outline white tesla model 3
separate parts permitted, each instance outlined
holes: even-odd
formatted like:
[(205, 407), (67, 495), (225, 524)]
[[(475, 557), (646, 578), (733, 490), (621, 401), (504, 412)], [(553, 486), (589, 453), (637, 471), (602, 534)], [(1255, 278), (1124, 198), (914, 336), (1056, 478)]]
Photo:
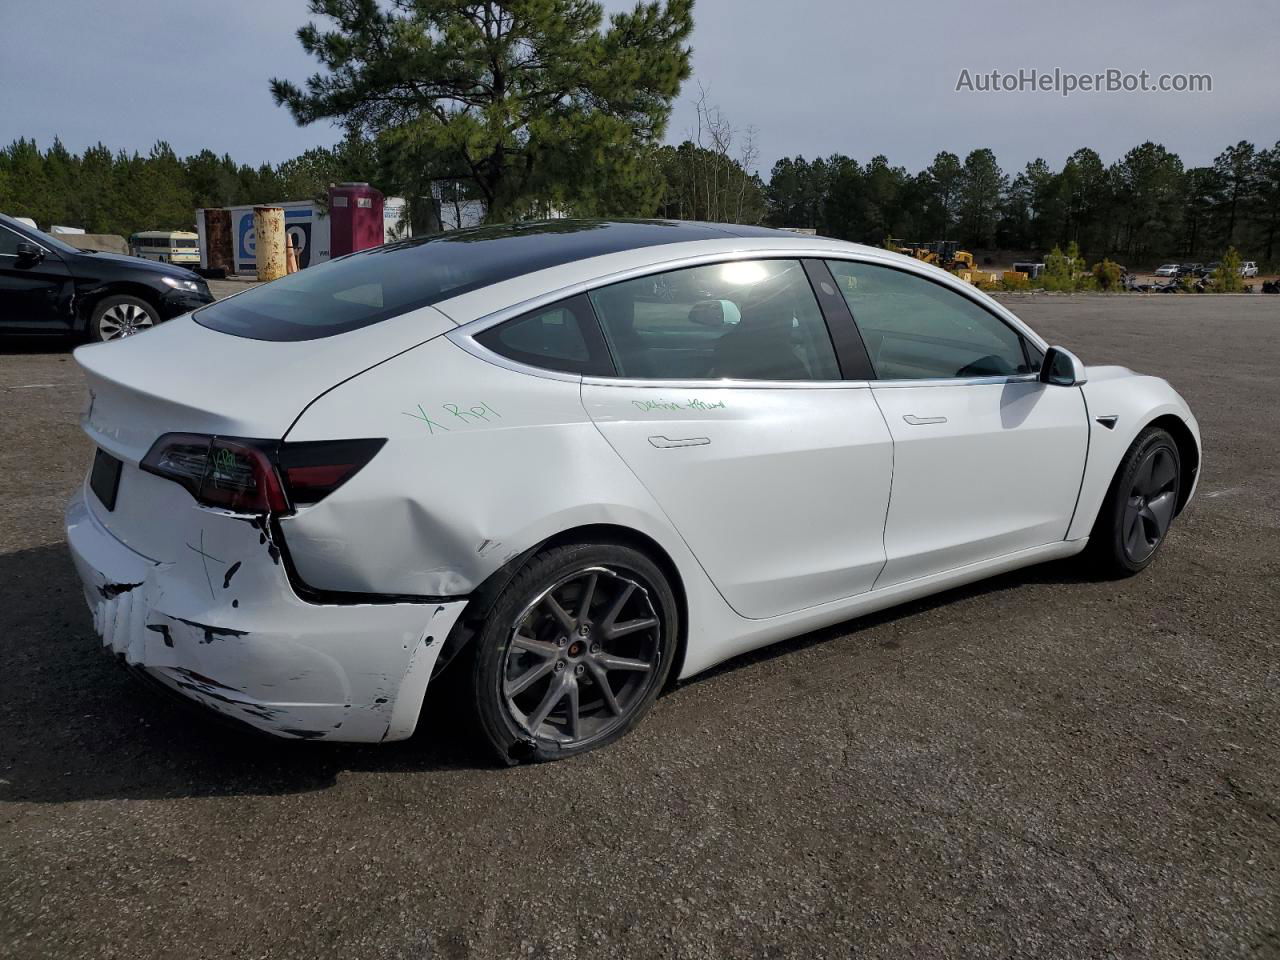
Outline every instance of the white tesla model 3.
[(1084, 367), (990, 298), (941, 270), (883, 250), (758, 228), (685, 223), (561, 221), (465, 231), (389, 245), (324, 264), (221, 301), (127, 341), (77, 349), (91, 395), (83, 425), (96, 447), (92, 468), (67, 511), (67, 535), (103, 644), (148, 677), (215, 711), (279, 736), (372, 742), (409, 737), (437, 680), (464, 683), (481, 731), (506, 761), (565, 757), (618, 739), (648, 710), (664, 685), (758, 646), (1015, 568), (1092, 549), (1100, 570), (1132, 574), (1149, 564), (1197, 484), (1201, 450), (1196, 419), (1168, 382), (1117, 367)]

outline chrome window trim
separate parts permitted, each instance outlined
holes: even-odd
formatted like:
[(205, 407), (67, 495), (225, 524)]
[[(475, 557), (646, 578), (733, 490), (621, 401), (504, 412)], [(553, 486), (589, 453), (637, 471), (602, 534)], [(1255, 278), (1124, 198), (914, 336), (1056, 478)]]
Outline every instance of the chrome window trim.
[(470, 336), (463, 334), (459, 329), (443, 333), (444, 338), (478, 359), (514, 372), (546, 379), (577, 383), (582, 381), (582, 375), (524, 364), (497, 353), (484, 346)]
[[(686, 268), (745, 260), (782, 259), (800, 261), (806, 259), (839, 260), (887, 267), (909, 273), (955, 292), (1015, 330), (1044, 353), (1050, 345), (998, 301), (983, 302), (975, 288), (934, 267), (887, 252), (879, 257), (875, 251), (851, 251), (819, 247), (747, 249), (743, 250), (689, 255), (644, 264), (548, 290), (465, 323), (443, 336), (478, 359), (518, 373), (586, 385), (690, 390), (723, 388), (746, 389), (863, 389), (877, 387), (959, 386), (1037, 381), (1038, 374), (965, 378), (932, 378), (913, 380), (834, 380), (830, 381), (639, 379), (575, 374), (522, 364), (494, 352), (474, 340), (474, 336), (492, 327), (562, 300), (618, 283)], [(449, 301), (442, 301), (432, 306), (457, 324), (449, 312)]]
[[(798, 261), (814, 255), (810, 252), (783, 250), (745, 250), (728, 253), (723, 252), (689, 255), (634, 267), (556, 288), (460, 325), (459, 331), (472, 336), (500, 323), (554, 302), (618, 283), (682, 269), (745, 260), (781, 259)], [(447, 314), (448, 301), (442, 301), (437, 307)]]
[(495, 352), (457, 331), (449, 331), (442, 336), (476, 358), (494, 365), (517, 373), (588, 386), (677, 390), (727, 389), (867, 389), (871, 384), (867, 381), (789, 381), (721, 379), (636, 379), (583, 375), (532, 366), (515, 361)]
[(1012, 375), (960, 378), (936, 378), (901, 380), (875, 380), (871, 385), (876, 389), (890, 389), (912, 387), (970, 386), (1030, 382), (1039, 382), (1038, 373)]
[[(513, 371), (549, 379), (579, 382), (585, 385), (689, 390), (724, 388), (747, 389), (833, 389), (866, 388), (866, 381), (791, 381), (715, 379), (638, 379), (574, 374), (526, 365), (498, 354), (480, 344), (474, 337), (492, 327), (565, 299), (618, 283), (681, 269), (745, 260), (777, 259), (800, 261), (811, 254), (789, 250), (758, 251), (757, 250), (690, 255), (618, 271), (549, 291), (463, 324), (443, 336), (479, 359)], [(446, 302), (436, 306), (448, 317)]]
[(867, 389), (873, 384), (869, 381), (834, 380), (830, 381), (798, 380), (760, 380), (724, 378), (716, 379), (632, 379), (583, 376), (582, 381), (584, 386), (618, 387), (636, 389), (692, 390), (743, 389), (826, 390)]

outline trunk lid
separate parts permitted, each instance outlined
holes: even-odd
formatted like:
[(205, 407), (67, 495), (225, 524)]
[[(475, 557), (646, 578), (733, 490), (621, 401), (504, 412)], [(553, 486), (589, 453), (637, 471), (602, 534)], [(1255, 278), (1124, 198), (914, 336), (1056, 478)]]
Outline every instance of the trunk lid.
[(370, 327), (316, 340), (280, 342), (249, 339), (208, 329), (183, 316), (134, 338), (77, 348), (75, 358), (84, 371), (91, 399), (82, 424), (93, 441), (117, 457), (136, 465), (159, 436), (170, 431), (280, 439), (308, 403), (330, 388), (404, 350), (455, 327), (444, 315), (428, 307)]
[(204, 328), (185, 316), (140, 335), (109, 343), (79, 347), (74, 354), (85, 375), (90, 400), (81, 424), (95, 445), (121, 461), (115, 506), (109, 510), (98, 496), (86, 489), (86, 500), (97, 519), (120, 540), (150, 559), (170, 562), (183, 546), (172, 514), (198, 508), (194, 500), (179, 484), (140, 470), (139, 464), (160, 435), (178, 432), (281, 440), (304, 408), (326, 390), (403, 351), (456, 327), (446, 316), (429, 307), (366, 328), (316, 340), (284, 342), (253, 340)]

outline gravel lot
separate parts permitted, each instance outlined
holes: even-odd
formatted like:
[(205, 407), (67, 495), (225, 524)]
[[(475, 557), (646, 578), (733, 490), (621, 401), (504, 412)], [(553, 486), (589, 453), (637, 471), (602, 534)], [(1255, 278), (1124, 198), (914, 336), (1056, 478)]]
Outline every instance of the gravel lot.
[(91, 453), (76, 423), (83, 392), (68, 353), (52, 345), (0, 347), (0, 956), (685, 957), (1182, 957), (1280, 957), (1280, 439), (1280, 297), (1009, 297), (1035, 327), (1093, 362), (1119, 362), (1170, 378), (1198, 412), (1207, 445), (1200, 493), (1149, 572), (1126, 582), (1095, 582), (1073, 563), (1035, 568), (783, 644), (726, 666), (666, 695), (638, 731), (610, 749), (567, 763), (503, 770), (481, 765), (438, 700), (413, 742), (371, 748), (258, 740), (154, 700), (100, 652), (63, 543), (61, 512)]

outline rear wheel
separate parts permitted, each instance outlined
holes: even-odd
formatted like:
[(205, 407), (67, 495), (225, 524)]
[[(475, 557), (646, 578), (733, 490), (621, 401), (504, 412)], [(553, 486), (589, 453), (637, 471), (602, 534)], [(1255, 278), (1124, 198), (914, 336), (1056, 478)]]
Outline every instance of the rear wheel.
[(1151, 563), (1165, 538), (1177, 508), (1181, 467), (1177, 445), (1169, 433), (1159, 428), (1150, 428), (1137, 438), (1122, 462), (1100, 511), (1090, 541), (1095, 558), (1107, 572), (1121, 576), (1136, 574)]
[(96, 305), (91, 318), (89, 333), (96, 340), (104, 342), (127, 337), (152, 327), (160, 322), (160, 317), (154, 307), (140, 298), (127, 295), (117, 295), (105, 298)]
[(674, 596), (661, 570), (642, 552), (617, 544), (584, 544), (552, 548), (536, 556), (502, 593), (475, 641), (471, 691), (481, 731), (504, 762), (559, 759), (606, 745), (626, 734), (652, 706), (670, 671), (678, 630), (678, 614)]

